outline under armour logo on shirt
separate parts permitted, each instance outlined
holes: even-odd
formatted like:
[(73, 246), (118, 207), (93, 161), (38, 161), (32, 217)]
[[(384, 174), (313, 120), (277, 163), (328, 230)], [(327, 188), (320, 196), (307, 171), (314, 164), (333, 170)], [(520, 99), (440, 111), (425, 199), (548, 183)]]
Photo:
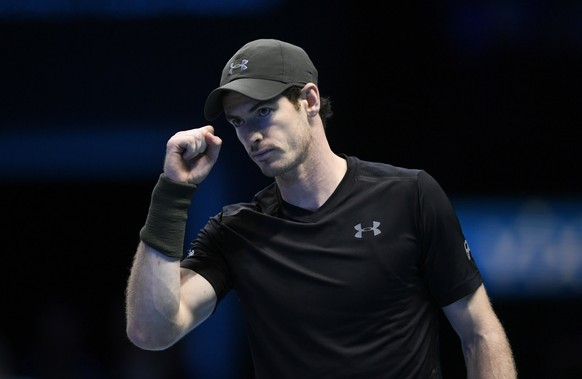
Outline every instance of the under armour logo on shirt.
[(378, 227), (380, 226), (380, 222), (374, 220), (372, 226), (364, 227), (363, 228), (361, 223), (354, 226), (354, 228), (357, 231), (355, 235), (356, 238), (362, 238), (363, 233), (366, 232), (373, 232), (373, 236), (378, 236), (381, 232), (381, 231)]
[(466, 254), (468, 259), (471, 260), (471, 251), (467, 241), (465, 239), (464, 244), (464, 246)]
[(248, 67), (245, 65), (249, 62), (248, 59), (242, 59), (240, 64), (231, 63), (230, 66), (228, 73), (231, 75), (233, 74), (233, 70), (238, 69), (240, 69), (241, 72), (247, 69)]

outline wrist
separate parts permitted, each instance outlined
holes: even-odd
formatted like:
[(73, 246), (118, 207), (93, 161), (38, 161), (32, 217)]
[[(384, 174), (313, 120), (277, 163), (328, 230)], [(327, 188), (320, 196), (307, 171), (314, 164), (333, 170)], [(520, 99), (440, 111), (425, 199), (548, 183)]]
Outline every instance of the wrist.
[(185, 230), (188, 214), (188, 209), (191, 203), (192, 197), (198, 185), (176, 182), (161, 174), (155, 187), (152, 193), (150, 205), (147, 218), (143, 227), (140, 231), (140, 239), (147, 245), (168, 256), (182, 259)]

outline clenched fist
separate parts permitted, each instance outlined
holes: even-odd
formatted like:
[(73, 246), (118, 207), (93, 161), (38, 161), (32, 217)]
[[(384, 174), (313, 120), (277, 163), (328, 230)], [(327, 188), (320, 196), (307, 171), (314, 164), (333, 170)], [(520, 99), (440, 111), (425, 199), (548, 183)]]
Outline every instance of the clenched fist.
[(199, 184), (205, 179), (218, 159), (222, 141), (219, 137), (214, 134), (214, 129), (210, 124), (200, 128), (183, 131), (178, 132), (169, 139), (166, 146), (166, 154), (164, 164), (164, 174), (167, 178), (176, 182), (185, 182), (193, 184)]

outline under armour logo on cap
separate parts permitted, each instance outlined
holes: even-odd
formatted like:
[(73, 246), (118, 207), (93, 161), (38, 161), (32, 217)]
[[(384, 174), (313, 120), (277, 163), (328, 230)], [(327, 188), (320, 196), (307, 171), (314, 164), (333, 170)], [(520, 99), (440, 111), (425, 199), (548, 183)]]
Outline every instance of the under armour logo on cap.
[(249, 62), (248, 59), (242, 59), (241, 62), (242, 63), (236, 64), (234, 62), (230, 63), (230, 67), (228, 72), (229, 76), (233, 74), (233, 70), (238, 69), (240, 69), (241, 72), (247, 69), (248, 67), (245, 65)]

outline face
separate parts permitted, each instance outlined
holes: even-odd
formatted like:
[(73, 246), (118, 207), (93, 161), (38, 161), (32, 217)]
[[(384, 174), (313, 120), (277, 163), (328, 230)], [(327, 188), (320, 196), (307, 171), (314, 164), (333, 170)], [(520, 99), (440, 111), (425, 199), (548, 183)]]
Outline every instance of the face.
[(308, 156), (312, 139), (312, 130), (303, 106), (304, 100), (299, 100), (299, 109), (284, 96), (265, 101), (257, 101), (235, 92), (229, 92), (223, 96), (223, 104), (226, 118), (233, 126), (241, 143), (250, 157), (259, 167), (266, 176), (273, 177), (288, 175), (293, 175)]

